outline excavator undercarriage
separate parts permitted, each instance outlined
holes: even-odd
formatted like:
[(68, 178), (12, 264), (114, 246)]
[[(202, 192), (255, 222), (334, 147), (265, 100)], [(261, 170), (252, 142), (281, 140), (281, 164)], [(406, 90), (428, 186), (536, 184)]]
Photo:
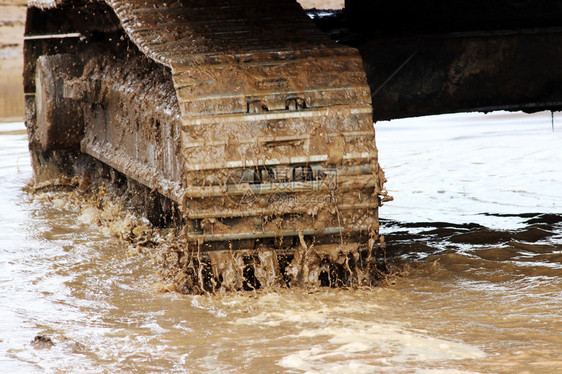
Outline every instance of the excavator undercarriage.
[[(295, 0), (230, 0), (200, 1), (114, 0), (30, 1), (25, 38), (25, 63), (26, 121), (37, 183), (60, 175), (93, 174), (92, 169), (106, 168), (114, 181), (124, 179), (149, 191), (141, 201), (149, 218), (155, 223), (181, 225), (184, 262), (178, 260), (177, 277), (181, 289), (187, 291), (186, 273), (198, 276), (200, 288), (250, 288), (271, 283), (268, 279), (284, 278), (290, 283), (337, 284), (328, 279), (345, 268), (358, 283), (370, 283), (374, 252), (378, 246), (378, 208), (383, 197), (384, 176), (378, 164), (372, 120), (371, 94), (358, 50), (335, 43), (316, 27)], [(205, 276), (200, 270), (185, 270), (195, 263), (212, 265)]]
[(181, 228), (177, 249), (168, 261), (181, 290), (256, 288), (278, 278), (289, 284), (304, 283), (335, 285), (371, 283), (379, 267), (377, 252), (383, 252), (378, 227), (378, 208), (387, 198), (375, 148), (373, 121), (464, 111), (521, 110), (529, 112), (562, 109), (562, 0), (461, 0), (345, 0), (345, 11), (304, 10), (295, 0), (30, 0), (25, 31), (24, 86), (26, 97), (26, 118), (36, 183), (48, 183), (59, 175), (112, 182), (155, 224)]

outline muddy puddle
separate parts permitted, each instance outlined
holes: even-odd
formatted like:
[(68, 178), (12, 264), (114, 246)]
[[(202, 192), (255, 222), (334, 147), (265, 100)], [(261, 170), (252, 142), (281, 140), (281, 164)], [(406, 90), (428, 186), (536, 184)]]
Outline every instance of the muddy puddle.
[(402, 270), (384, 286), (371, 289), (278, 289), (267, 292), (244, 292), (212, 296), (187, 296), (167, 291), (153, 254), (100, 225), (99, 212), (73, 202), (65, 192), (30, 194), (25, 188), (31, 176), (23, 123), (0, 123), (0, 366), (3, 372), (311, 372), (439, 372), (553, 373), (562, 370), (562, 196), (559, 145), (562, 140), (556, 117), (544, 112), (534, 115), (495, 113), (488, 115), (463, 114), (376, 124), (380, 159), (389, 180), (387, 187), (396, 200), (381, 207), (381, 232), (386, 237), (388, 260)]
[[(14, 46), (0, 58), (0, 372), (13, 373), (199, 372), (470, 373), (554, 373), (562, 371), (562, 157), (559, 151), (562, 140), (562, 118), (559, 113), (515, 114), (506, 113), (470, 114), (422, 118), (375, 124), (381, 164), (389, 181), (386, 186), (395, 200), (381, 207), (381, 232), (386, 238), (387, 260), (401, 270), (382, 287), (354, 289), (308, 288), (233, 293), (213, 296), (187, 296), (175, 293), (160, 273), (158, 256), (135, 241), (122, 239), (133, 231), (142, 236), (144, 220), (114, 211), (122, 219), (109, 225), (102, 224), (101, 210), (77, 202), (65, 192), (32, 194), (27, 187), (31, 174), (23, 118), (20, 47)], [(17, 8), (18, 23), (8, 25), (13, 35), (20, 35), (22, 10)], [(174, 238), (163, 236), (161, 246), (172, 245)]]

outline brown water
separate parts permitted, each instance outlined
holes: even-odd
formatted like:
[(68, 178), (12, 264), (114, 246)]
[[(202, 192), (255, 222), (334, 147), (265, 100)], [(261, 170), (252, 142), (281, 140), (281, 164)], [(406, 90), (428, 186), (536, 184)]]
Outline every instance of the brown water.
[[(388, 286), (370, 290), (300, 289), (263, 293), (242, 293), (210, 298), (160, 292), (158, 269), (151, 259), (91, 222), (92, 211), (68, 202), (68, 195), (51, 193), (32, 196), (23, 190), (31, 175), (23, 123), (0, 124), (0, 372), (335, 372), (340, 373), (405, 372), (409, 373), (510, 372), (556, 373), (562, 371), (562, 210), (562, 132), (547, 112), (534, 115), (495, 113), (487, 116), (466, 114), (376, 124), (380, 160), (389, 180), (386, 187), (396, 199), (380, 209), (389, 259), (406, 270)], [(30, 344), (36, 335), (47, 335), (55, 345), (43, 349)]]

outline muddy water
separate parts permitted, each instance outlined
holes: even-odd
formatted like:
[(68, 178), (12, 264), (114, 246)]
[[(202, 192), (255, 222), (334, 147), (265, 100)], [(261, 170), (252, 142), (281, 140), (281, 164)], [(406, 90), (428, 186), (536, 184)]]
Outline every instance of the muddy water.
[[(562, 122), (546, 113), (531, 115), (496, 113), (486, 116), (465, 114), (376, 124), (381, 163), (389, 180), (387, 188), (396, 199), (381, 209), (389, 259), (403, 269), (402, 275), (391, 279), (388, 286), (369, 290), (282, 290), (266, 293), (244, 293), (212, 298), (159, 292), (162, 288), (153, 260), (96, 225), (89, 212), (67, 201), (68, 195), (59, 193), (32, 195), (23, 189), (31, 177), (24, 126), (20, 123), (0, 124), (0, 372), (8, 372), (342, 372), (534, 372), (553, 373), (562, 371), (562, 161), (559, 149), (562, 142)], [(55, 345), (30, 343), (37, 335), (47, 336)]]

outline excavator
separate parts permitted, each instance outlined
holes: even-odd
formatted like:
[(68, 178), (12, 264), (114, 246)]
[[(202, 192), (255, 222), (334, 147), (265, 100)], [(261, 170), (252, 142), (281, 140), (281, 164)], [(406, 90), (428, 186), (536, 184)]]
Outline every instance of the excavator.
[[(228, 281), (218, 253), (260, 253), (263, 248), (285, 258), (284, 270), (291, 261), (304, 261), (303, 256), (294, 255), (295, 248), (313, 249), (320, 261), (330, 256), (343, 262), (366, 260), (378, 241), (378, 208), (382, 200), (384, 176), (377, 161), (370, 92), (359, 51), (336, 43), (317, 27), (295, 0), (191, 0), (162, 2), (158, 0), (81, 0), (73, 1), (29, 1), (24, 46), (24, 82), (26, 97), (26, 119), (36, 183), (60, 174), (69, 176), (101, 170), (113, 181), (121, 181), (145, 191), (140, 199), (150, 220), (157, 225), (180, 221), (186, 249), (217, 262), (212, 282), (240, 289), (243, 281)], [(275, 257), (269, 267), (279, 267)]]
[[(545, 50), (540, 43), (555, 46), (561, 2), (544, 0), (539, 6), (527, 1), (346, 1), (346, 10), (325, 15), (322, 11), (307, 12), (294, 0), (29, 0), (24, 43), (24, 82), (27, 128), (36, 184), (61, 176), (88, 175), (90, 179), (104, 179), (125, 187), (153, 224), (181, 226), (182, 245), (177, 258), (180, 289), (189, 289), (186, 274), (194, 274), (199, 288), (250, 288), (271, 283), (266, 279), (285, 279), (286, 283), (334, 284), (337, 274), (349, 274), (340, 284), (371, 282), (377, 249), (385, 247), (379, 235), (378, 207), (389, 197), (384, 189), (385, 178), (378, 161), (373, 120), (466, 110), (525, 109), (558, 108), (562, 92), (551, 77), (562, 76), (558, 65), (547, 75), (538, 75), (537, 48), (548, 58), (557, 58), (558, 49)], [(517, 70), (527, 72), (518, 91)], [(204, 263), (214, 268), (203, 275), (201, 268)], [(502, 73), (506, 63), (511, 70)]]

